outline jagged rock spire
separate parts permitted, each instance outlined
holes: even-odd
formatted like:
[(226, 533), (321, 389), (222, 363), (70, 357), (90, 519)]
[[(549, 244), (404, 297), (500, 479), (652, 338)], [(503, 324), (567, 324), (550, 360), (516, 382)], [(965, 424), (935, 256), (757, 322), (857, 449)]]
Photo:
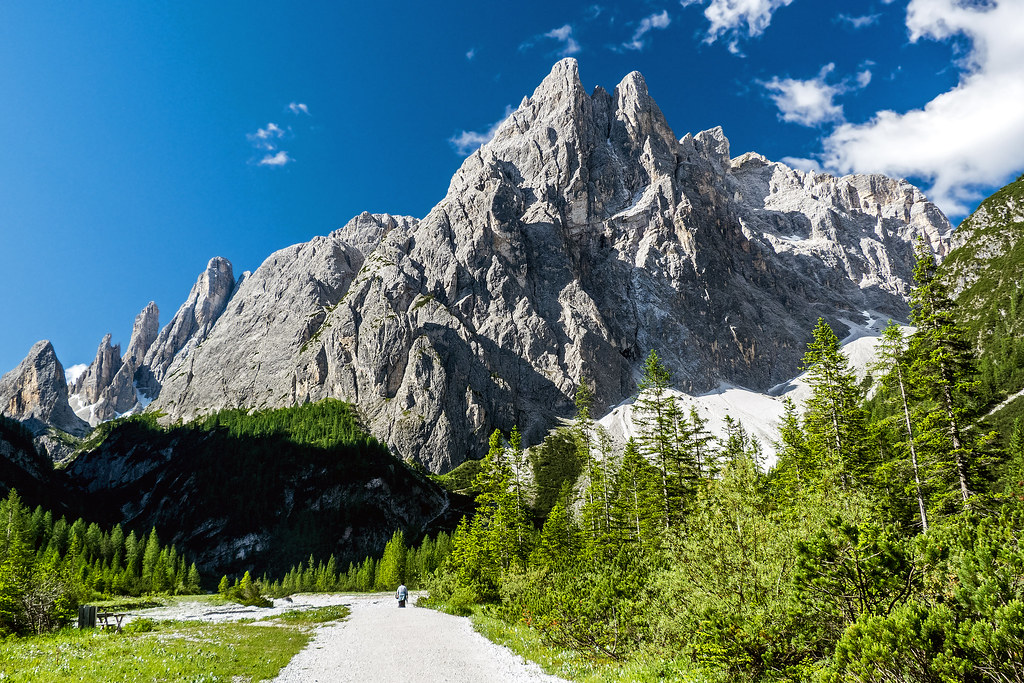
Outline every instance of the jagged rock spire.
[(49, 340), (42, 340), (33, 345), (27, 356), (18, 366), (0, 378), (0, 410), (6, 416), (23, 422), (36, 435), (44, 433), (52, 426), (75, 435), (83, 435), (88, 429), (87, 425), (74, 414), (68, 403), (68, 390), (63, 368)]

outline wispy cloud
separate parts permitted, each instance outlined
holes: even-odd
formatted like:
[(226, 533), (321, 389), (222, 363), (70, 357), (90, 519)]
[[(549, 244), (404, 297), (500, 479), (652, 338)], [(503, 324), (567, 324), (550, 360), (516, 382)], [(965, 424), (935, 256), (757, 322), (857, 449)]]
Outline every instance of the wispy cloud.
[(671, 19), (666, 9), (661, 12), (652, 14), (642, 19), (637, 26), (632, 37), (629, 41), (623, 43), (622, 47), (628, 50), (642, 50), (647, 46), (646, 37), (649, 32), (655, 29), (663, 29), (668, 27), (671, 23)]
[[(255, 162), (258, 166), (280, 167), (295, 161), (286, 151), (279, 149), (279, 144), (286, 137), (290, 139), (292, 135), (291, 126), (283, 127), (271, 121), (264, 127), (260, 128), (254, 133), (247, 134), (246, 138), (255, 149), (265, 154), (257, 161), (251, 159), (249, 163)], [(308, 107), (304, 104), (292, 103), (284, 108), (295, 113), (308, 115)]]
[(273, 154), (266, 154), (258, 163), (258, 165), (263, 166), (280, 167), (285, 165), (294, 161), (285, 150), (281, 150)]
[(511, 106), (507, 105), (503, 117), (495, 122), (484, 131), (470, 131), (464, 130), (451, 137), (448, 141), (454, 150), (461, 156), (468, 156), (492, 139), (500, 126), (511, 114), (513, 110)]
[(582, 48), (580, 44), (576, 39), (574, 35), (574, 28), (570, 23), (548, 31), (548, 32), (536, 35), (522, 42), (519, 46), (519, 51), (526, 51), (541, 43), (552, 39), (561, 45), (554, 54), (560, 57), (567, 57), (581, 52)]
[(762, 34), (770, 24), (774, 12), (780, 8), (790, 5), (794, 0), (680, 0), (680, 4), (684, 7), (707, 4), (704, 13), (710, 25), (704, 42), (711, 43), (724, 36), (729, 38), (728, 50), (735, 54), (740, 54), (739, 41), (744, 34), (749, 37), (755, 37)]
[(276, 148), (276, 140), (284, 137), (285, 131), (275, 123), (271, 122), (264, 128), (260, 128), (254, 133), (246, 135), (256, 148), (267, 150), (272, 150)]
[(837, 18), (840, 21), (849, 25), (854, 29), (858, 29), (877, 24), (882, 15), (879, 13), (861, 16), (853, 16), (840, 13)]
[(573, 36), (573, 28), (569, 23), (543, 34), (543, 37), (562, 43), (562, 46), (558, 53), (559, 57), (567, 57), (579, 53), (582, 49)]
[(465, 58), (470, 61), (471, 61), (475, 58), (476, 54), (476, 49), (474, 48), (470, 48), (465, 54)]
[(288, 105), (287, 109), (292, 113), (297, 115), (300, 114), (310, 115), (310, 113), (307, 104), (293, 102)]
[(845, 120), (842, 105), (835, 102), (836, 96), (868, 86), (872, 77), (870, 70), (860, 71), (854, 78), (852, 84), (849, 78), (836, 83), (829, 83), (828, 78), (836, 68), (833, 62), (823, 66), (815, 78), (805, 80), (789, 78), (782, 79), (775, 77), (762, 84), (779, 110), (779, 116), (781, 120), (811, 127), (830, 122), (841, 122)]
[(787, 156), (781, 158), (781, 162), (793, 168), (809, 172), (822, 173), (822, 167), (818, 160), (799, 157), (791, 157)]
[(843, 123), (824, 139), (822, 158), (826, 167), (837, 172), (873, 172), (924, 179), (930, 183), (926, 193), (945, 211), (954, 217), (966, 214), (968, 201), (979, 199), (978, 188), (1001, 185), (1024, 169), (1024, 78), (1024, 42), (1020, 38), (1020, 27), (1024, 25), (1024, 3), (1004, 1), (997, 3), (969, 3), (958, 0), (911, 0), (907, 8), (906, 23), (912, 43), (924, 39), (943, 41), (967, 38), (972, 48), (958, 66), (962, 72), (957, 86), (935, 97), (922, 108), (905, 112), (879, 111), (867, 123)]

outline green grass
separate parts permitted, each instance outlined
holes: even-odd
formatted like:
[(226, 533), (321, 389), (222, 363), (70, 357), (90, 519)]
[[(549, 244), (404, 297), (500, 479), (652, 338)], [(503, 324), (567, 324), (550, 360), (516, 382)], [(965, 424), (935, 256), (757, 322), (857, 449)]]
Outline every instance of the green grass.
[(705, 680), (699, 673), (692, 672), (685, 662), (665, 658), (659, 655), (641, 654), (623, 662), (593, 659), (577, 652), (555, 648), (543, 643), (539, 633), (523, 624), (513, 625), (477, 609), (471, 619), (475, 629), (491, 641), (504, 646), (528, 660), (536, 663), (547, 673), (572, 681), (583, 683), (606, 683), (627, 681), (641, 683), (664, 681), (695, 683)]
[(334, 605), (304, 610), (292, 610), (276, 616), (264, 618), (263, 621), (281, 622), (291, 625), (312, 625), (342, 620), (348, 617), (350, 610), (346, 605)]
[(482, 460), (466, 460), (448, 473), (441, 475), (428, 475), (433, 481), (451, 492), (474, 496), (477, 492), (473, 488), (473, 483), (481, 470)]
[(272, 679), (311, 640), (313, 625), (344, 618), (349, 611), (343, 607), (328, 607), (302, 612), (290, 612), (273, 619), (274, 625), (255, 625), (251, 622), (213, 624), (198, 622), (167, 622), (147, 623), (143, 632), (118, 634), (104, 631), (71, 629), (53, 634), (21, 639), (9, 638), (0, 647), (0, 680), (7, 682), (52, 681), (56, 682), (163, 681), (245, 683)]

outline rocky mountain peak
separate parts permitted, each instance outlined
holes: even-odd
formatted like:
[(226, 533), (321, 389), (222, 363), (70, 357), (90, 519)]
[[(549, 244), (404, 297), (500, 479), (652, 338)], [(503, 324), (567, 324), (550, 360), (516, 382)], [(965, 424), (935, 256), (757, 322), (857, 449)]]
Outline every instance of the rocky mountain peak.
[(109, 332), (102, 338), (94, 359), (87, 370), (78, 379), (70, 389), (70, 393), (79, 395), (85, 403), (94, 403), (99, 400), (102, 393), (111, 383), (115, 375), (121, 368), (123, 363), (120, 352), (120, 345), (111, 345), (112, 336)]
[(232, 264), (226, 258), (216, 257), (210, 261), (193, 286), (188, 297), (168, 324), (161, 331), (146, 353), (136, 377), (140, 390), (152, 397), (159, 393), (161, 381), (177, 355), (202, 343), (224, 310), (235, 288)]
[(101, 342), (95, 359), (86, 371), (70, 389), (69, 402), (76, 415), (92, 426), (142, 408), (135, 384), (136, 374), (142, 365), (146, 354), (156, 340), (159, 331), (158, 308), (154, 302), (150, 302), (135, 318), (128, 351), (123, 358), (119, 355), (120, 346), (111, 346), (111, 335), (107, 334)]
[(372, 214), (368, 212), (363, 212), (349, 221), (346, 225), (332, 233), (330, 237), (344, 242), (356, 248), (365, 255), (372, 253), (386, 236), (393, 230), (409, 231), (419, 223), (418, 219), (407, 216), (395, 216), (388, 214)]
[(124, 362), (136, 368), (141, 365), (147, 352), (159, 335), (159, 310), (155, 302), (151, 301), (135, 318), (128, 348), (123, 358)]
[(63, 368), (49, 340), (42, 340), (33, 345), (27, 356), (18, 366), (0, 378), (0, 408), (5, 416), (21, 421), (37, 436), (47, 432), (51, 426), (75, 435), (83, 435), (89, 427), (72, 412), (68, 400), (68, 389)]

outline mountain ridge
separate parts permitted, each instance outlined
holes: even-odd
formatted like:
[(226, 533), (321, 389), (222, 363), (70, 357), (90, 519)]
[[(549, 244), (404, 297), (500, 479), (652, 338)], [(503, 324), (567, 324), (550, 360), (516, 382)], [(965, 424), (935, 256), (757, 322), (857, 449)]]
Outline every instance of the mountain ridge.
[(216, 315), (207, 318), (201, 340), (160, 346), (177, 350), (141, 384), (155, 399), (151, 408), (183, 421), (222, 408), (278, 407), (332, 396), (357, 403), (371, 430), (399, 454), (441, 472), (482, 453), (489, 431), (519, 425), (528, 443), (538, 443), (551, 425), (551, 415), (568, 415), (578, 382), (590, 382), (600, 408), (615, 406), (635, 391), (638, 364), (649, 349), (657, 349), (686, 391), (708, 390), (722, 381), (762, 390), (794, 376), (809, 328), (822, 315), (844, 336), (844, 320), (880, 315), (906, 320), (914, 242), (921, 236), (942, 256), (951, 227), (940, 211), (909, 183), (878, 176), (835, 177), (795, 170), (751, 152), (733, 159), (722, 128), (676, 138), (638, 71), (630, 73), (612, 90), (584, 91), (575, 59), (560, 60), (533, 93), (497, 128), (494, 138), (464, 160), (443, 199), (422, 219), (363, 213), (332, 234), (275, 252), (253, 273), (218, 289)]

